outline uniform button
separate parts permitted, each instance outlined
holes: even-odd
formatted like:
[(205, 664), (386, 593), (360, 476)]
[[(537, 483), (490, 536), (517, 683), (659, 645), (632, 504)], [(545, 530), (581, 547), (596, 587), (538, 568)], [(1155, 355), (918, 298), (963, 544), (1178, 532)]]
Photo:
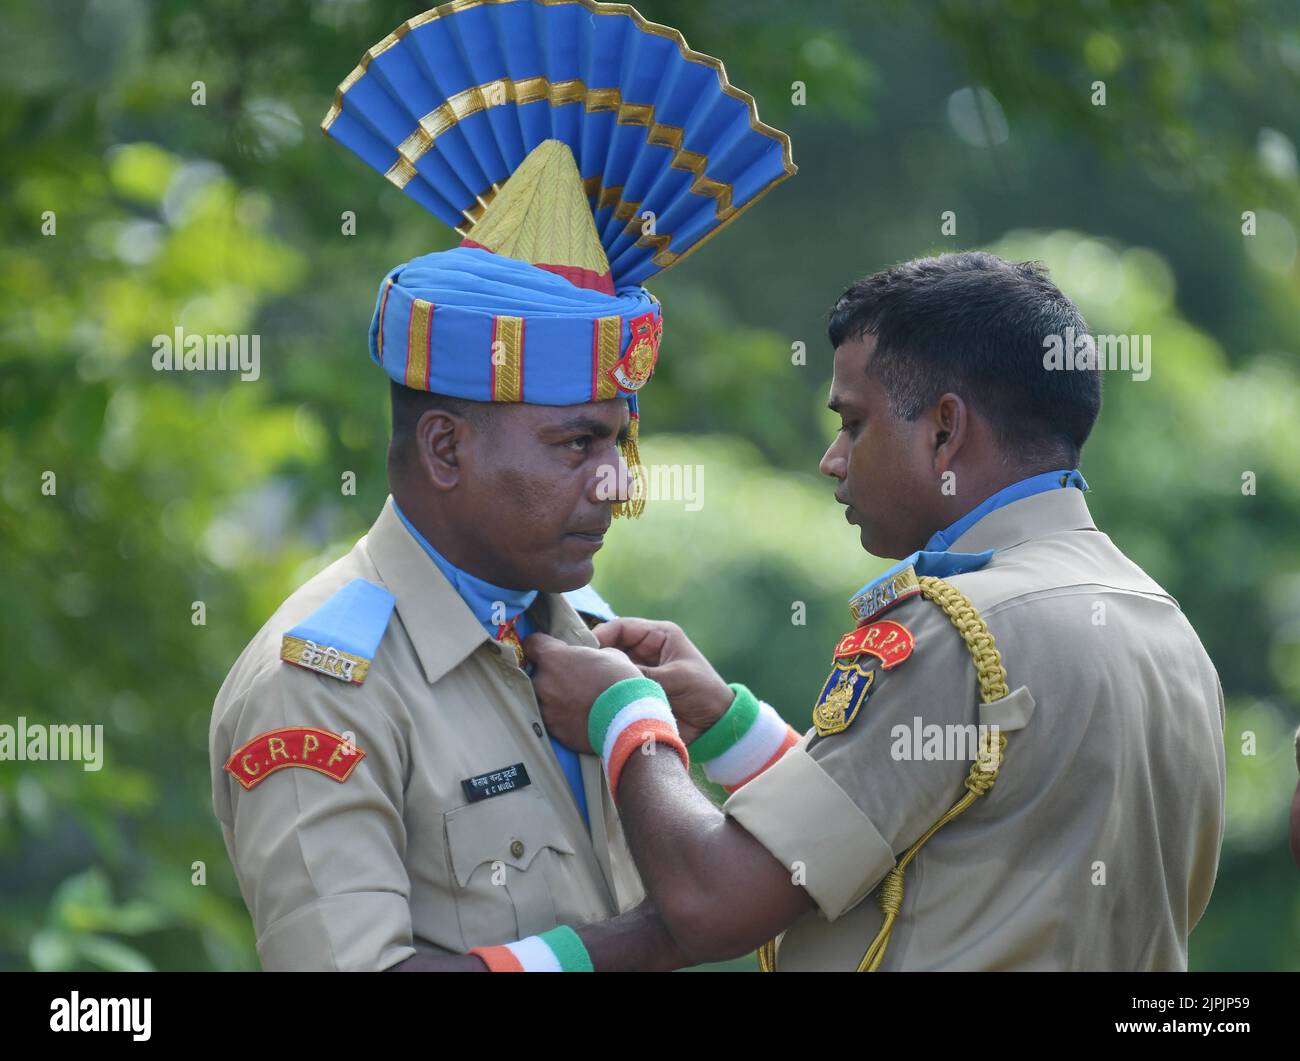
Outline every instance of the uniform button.
[(520, 858), (523, 856), (525, 849), (524, 843), (520, 840), (516, 839), (511, 843), (510, 850), (513, 857)]
[(543, 736), (543, 728), (540, 723), (534, 722), (532, 725), (533, 730), (537, 737), (540, 738)]

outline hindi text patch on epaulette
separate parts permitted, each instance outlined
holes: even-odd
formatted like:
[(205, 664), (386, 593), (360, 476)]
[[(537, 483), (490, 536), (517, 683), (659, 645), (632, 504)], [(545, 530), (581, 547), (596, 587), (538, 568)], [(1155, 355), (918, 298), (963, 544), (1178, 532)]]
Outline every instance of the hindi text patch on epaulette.
[(861, 624), (869, 621), (894, 605), (919, 594), (920, 586), (915, 570), (912, 566), (907, 566), (886, 580), (872, 584), (850, 601), (850, 609), (855, 619)]
[(364, 579), (354, 579), (340, 589), (312, 614), (282, 636), (281, 659), (285, 662), (352, 684), (361, 685), (368, 674), (372, 659), (388, 626), (396, 599), (389, 591)]

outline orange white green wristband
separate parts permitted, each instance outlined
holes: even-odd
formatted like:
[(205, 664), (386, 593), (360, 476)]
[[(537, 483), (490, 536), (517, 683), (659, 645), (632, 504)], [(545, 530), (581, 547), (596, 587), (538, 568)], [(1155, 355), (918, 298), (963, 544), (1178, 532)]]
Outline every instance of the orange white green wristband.
[(799, 733), (786, 723), (770, 705), (757, 699), (747, 687), (738, 683), (730, 683), (736, 699), (719, 720), (689, 745), (690, 755), (702, 764), (707, 778), (732, 793), (774, 764), (801, 739)]
[(562, 925), (546, 932), (504, 945), (473, 948), (468, 953), (478, 956), (491, 972), (593, 972), (594, 968), (588, 952), (577, 933), (570, 926)]
[(652, 679), (639, 677), (625, 679), (606, 689), (593, 703), (588, 720), (588, 736), (593, 750), (602, 757), (611, 793), (616, 799), (619, 779), (630, 756), (639, 749), (653, 749), (660, 744), (666, 745), (678, 753), (684, 765), (689, 766), (689, 755), (680, 735), (664, 689)]

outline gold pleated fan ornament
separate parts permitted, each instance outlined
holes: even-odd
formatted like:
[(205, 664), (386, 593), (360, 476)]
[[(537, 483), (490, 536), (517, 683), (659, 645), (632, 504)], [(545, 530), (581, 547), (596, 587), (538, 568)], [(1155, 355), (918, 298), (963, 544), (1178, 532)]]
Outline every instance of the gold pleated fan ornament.
[(464, 238), (458, 247), (417, 257), (389, 271), (380, 288), (370, 334), (371, 357), (403, 386), (471, 400), (573, 405), (625, 397), (632, 420), (620, 450), (628, 468), (629, 501), (615, 503), (615, 516), (639, 516), (645, 509), (647, 480), (639, 449), (638, 393), (654, 372), (662, 333), (661, 306), (643, 283), (686, 257), (795, 171), (788, 135), (761, 122), (753, 98), (729, 83), (721, 61), (691, 50), (677, 30), (648, 21), (629, 5), (579, 0), (455, 0), (408, 20), (368, 51), (340, 86), (321, 128)]

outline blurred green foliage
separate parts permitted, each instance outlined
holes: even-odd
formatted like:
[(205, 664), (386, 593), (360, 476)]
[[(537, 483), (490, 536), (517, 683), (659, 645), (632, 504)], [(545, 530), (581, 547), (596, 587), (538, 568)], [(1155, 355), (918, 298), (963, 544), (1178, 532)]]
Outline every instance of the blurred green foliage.
[[(1181, 601), (1219, 668), (1227, 696), (1228, 830), (1215, 898), (1192, 940), (1193, 968), (1300, 968), (1300, 894), (1284, 842), (1300, 690), (1300, 470), (1296, 455), (1297, 396), (1300, 26), (1293, 4), (1220, 0), (1194, 6), (1103, 0), (1051, 12), (1027, 0), (903, 3), (645, 0), (645, 16), (681, 28), (693, 47), (725, 58), (732, 81), (756, 93), (764, 119), (791, 133), (801, 172), (690, 261), (651, 284), (668, 311), (664, 358), (643, 403), (646, 460), (703, 468), (704, 507), (655, 502), (643, 521), (619, 525), (598, 561), (598, 586), (619, 611), (671, 617), (685, 625), (726, 674), (751, 684), (802, 726), (851, 593), (884, 565), (861, 552), (815, 468), (830, 434), (825, 309), (853, 278), (915, 254), (979, 246), (1017, 258), (1042, 258), (1097, 330), (1153, 335), (1152, 378), (1108, 374), (1104, 415), (1083, 460), (1099, 525)], [(0, 14), (0, 226), (0, 551), (5, 565), (0, 630), (10, 660), (0, 692), (0, 721), (102, 723), (107, 765), (0, 763), (0, 968), (256, 968), (250, 927), (212, 814), (206, 740), (212, 697), (245, 642), (286, 595), (365, 532), (386, 495), (387, 385), (365, 354), (376, 283), (393, 264), (452, 243), (437, 222), (315, 129), (338, 83), (364, 49), (418, 9), (389, 2), (53, 0)], [(261, 379), (153, 372), (151, 340), (185, 331), (260, 334)], [(342, 211), (356, 211), (357, 235), (341, 235)], [(1242, 235), (1243, 211), (1255, 212), (1257, 235)], [(339, 490), (345, 472), (357, 474), (356, 497)], [(957, 215), (955, 236), (939, 229), (946, 210)], [(205, 82), (206, 104), (191, 103), (194, 81)]]

